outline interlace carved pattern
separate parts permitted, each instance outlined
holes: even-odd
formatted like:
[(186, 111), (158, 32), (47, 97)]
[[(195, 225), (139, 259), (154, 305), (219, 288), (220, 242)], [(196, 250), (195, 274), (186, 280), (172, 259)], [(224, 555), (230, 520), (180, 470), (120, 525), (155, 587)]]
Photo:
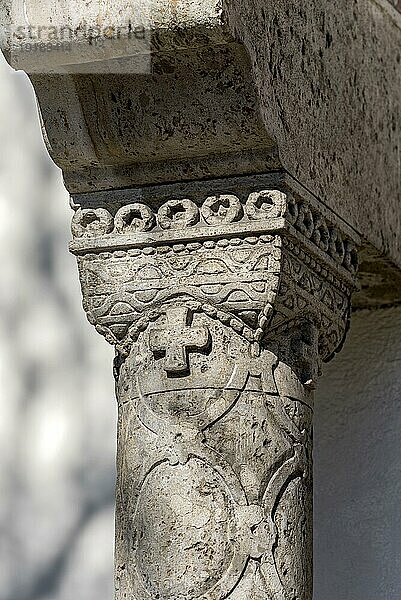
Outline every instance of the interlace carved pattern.
[[(123, 461), (117, 487), (117, 600), (128, 597), (138, 600), (161, 598), (168, 600), (310, 600), (311, 514), (311, 397), (288, 367), (267, 350), (253, 359), (241, 336), (229, 334), (226, 327), (200, 313), (189, 326), (188, 306), (167, 307), (158, 321), (141, 334), (119, 372), (117, 389), (120, 403), (120, 440), (119, 461)], [(163, 357), (153, 343), (155, 333), (168, 331), (171, 326), (185, 332), (176, 365), (184, 367), (180, 354), (191, 335), (187, 328), (207, 330), (210, 337), (210, 347), (193, 348), (185, 356), (185, 377), (170, 377)]]
[(221, 193), (207, 196), (200, 206), (189, 198), (166, 200), (156, 211), (143, 203), (126, 204), (115, 209), (114, 216), (103, 207), (79, 209), (75, 213), (72, 228), (75, 237), (71, 248), (77, 254), (84, 297), (84, 305), (89, 319), (106, 338), (123, 352), (157, 311), (157, 307), (171, 296), (192, 298), (223, 323), (231, 323), (234, 329), (254, 344), (260, 345), (270, 323), (274, 331), (283, 323), (292, 320), (309, 305), (319, 315), (322, 311), (331, 325), (321, 335), (320, 349), (324, 358), (332, 354), (341, 341), (348, 317), (350, 291), (356, 266), (356, 252), (353, 241), (319, 213), (316, 208), (297, 195), (270, 189), (264, 189), (239, 196)]
[(142, 254), (136, 251), (118, 252), (117, 256), (109, 254), (106, 261), (104, 254), (86, 256), (79, 264), (83, 289), (88, 291), (84, 295), (84, 305), (90, 316), (90, 320), (100, 326), (107, 326), (114, 336), (111, 340), (114, 344), (124, 338), (129, 328), (139, 330), (148, 318), (149, 310), (167, 299), (172, 294), (176, 296), (188, 296), (205, 305), (205, 310), (213, 311), (222, 322), (231, 322), (236, 330), (241, 330), (247, 339), (260, 339), (279, 283), (281, 243), (277, 236), (266, 235), (252, 238), (209, 241), (202, 243), (192, 243), (171, 249), (164, 247), (149, 254)]

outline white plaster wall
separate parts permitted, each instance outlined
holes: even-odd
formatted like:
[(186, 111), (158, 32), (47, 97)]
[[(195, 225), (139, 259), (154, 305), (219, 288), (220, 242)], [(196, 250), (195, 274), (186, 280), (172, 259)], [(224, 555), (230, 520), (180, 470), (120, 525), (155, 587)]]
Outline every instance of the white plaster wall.
[[(49, 160), (41, 138), (33, 94), (25, 75), (13, 73), (0, 58), (0, 327), (0, 600), (112, 600), (112, 566), (115, 434), (115, 407), (111, 369), (112, 351), (86, 321), (81, 307), (75, 260), (67, 251), (71, 213), (59, 170)], [(354, 315), (349, 339), (341, 355), (326, 367), (318, 395), (315, 431), (315, 499), (316, 577), (315, 600), (398, 600), (401, 596), (401, 349), (401, 308)]]
[(319, 390), (316, 410), (314, 439), (315, 445), (315, 600), (399, 600), (401, 596), (401, 307), (373, 312), (363, 311), (353, 315), (351, 330), (343, 352), (326, 366)]

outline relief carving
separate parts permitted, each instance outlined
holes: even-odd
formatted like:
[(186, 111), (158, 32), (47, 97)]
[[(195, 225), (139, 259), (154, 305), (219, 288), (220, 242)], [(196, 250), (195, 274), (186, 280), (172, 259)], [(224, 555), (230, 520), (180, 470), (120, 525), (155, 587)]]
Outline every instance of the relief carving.
[(150, 333), (149, 346), (155, 357), (161, 354), (164, 358), (163, 367), (166, 372), (172, 374), (181, 374), (189, 371), (189, 364), (188, 355), (189, 351), (197, 351), (204, 350), (208, 347), (210, 339), (209, 329), (206, 327), (191, 327), (192, 317), (191, 310), (187, 307), (170, 307), (166, 308), (166, 327), (162, 328), (155, 326), (151, 329)]
[(232, 182), (188, 184), (186, 191), (157, 187), (132, 197), (107, 205), (95, 195), (83, 199), (74, 216), (72, 251), (77, 255), (85, 308), (92, 323), (117, 349), (115, 368), (119, 421), (116, 543), (116, 599), (207, 600), (312, 600), (312, 513), (312, 431), (313, 397), (322, 361), (327, 360), (341, 344), (346, 331), (357, 264), (355, 236), (326, 211), (323, 215), (312, 199), (288, 188), (240, 179), (234, 194)]
[[(249, 590), (248, 598), (294, 597), (308, 598), (302, 578), (310, 557), (310, 484), (312, 391), (300, 385), (294, 373), (271, 352), (263, 350), (259, 357), (253, 357), (240, 335), (231, 333), (228, 327), (199, 314), (195, 326), (209, 328), (211, 339), (211, 353), (195, 352), (189, 356), (189, 368), (184, 377), (170, 378), (162, 359), (155, 357), (149, 342), (152, 338), (151, 330), (142, 333), (121, 367), (118, 380), (123, 444), (120, 448), (119, 488), (126, 489), (130, 479), (137, 483), (129, 495), (122, 493), (118, 513), (124, 522), (122, 538), (117, 543), (119, 586), (135, 598), (161, 598), (186, 600), (235, 598), (237, 586), (246, 585)], [(279, 562), (280, 553), (287, 557), (290, 535), (299, 536), (302, 569), (286, 580), (289, 569)], [(288, 523), (282, 532), (282, 519), (290, 510), (294, 511), (295, 524)], [(294, 503), (294, 494), (301, 504)]]

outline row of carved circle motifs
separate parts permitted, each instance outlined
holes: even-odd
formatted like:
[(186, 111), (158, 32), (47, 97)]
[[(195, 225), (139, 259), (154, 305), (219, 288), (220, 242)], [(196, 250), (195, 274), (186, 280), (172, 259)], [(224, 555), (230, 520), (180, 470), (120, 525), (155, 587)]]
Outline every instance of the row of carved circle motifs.
[(357, 254), (353, 243), (343, 237), (337, 229), (329, 225), (323, 217), (312, 210), (308, 204), (300, 199), (296, 199), (276, 190), (263, 190), (250, 193), (243, 207), (239, 197), (232, 194), (225, 194), (210, 196), (204, 201), (200, 209), (193, 201), (187, 198), (169, 200), (160, 207), (156, 215), (148, 205), (138, 202), (122, 206), (114, 216), (105, 208), (77, 209), (72, 221), (72, 233), (74, 237), (93, 237), (115, 233), (125, 234), (150, 231), (157, 225), (164, 230), (191, 227), (199, 224), (201, 215), (205, 224), (213, 226), (223, 225), (240, 221), (246, 216), (251, 222), (286, 215), (287, 220), (304, 236), (309, 239), (323, 252), (328, 254), (350, 272), (354, 273), (357, 268)]
[(309, 239), (324, 253), (328, 253), (333, 259), (351, 273), (355, 273), (357, 269), (357, 253), (354, 245), (352, 241), (344, 238), (340, 232), (336, 228), (329, 225), (324, 217), (316, 212), (314, 212), (306, 202), (295, 200), (291, 195), (288, 199), (286, 218), (295, 228), (299, 232), (308, 239)]
[(162, 229), (180, 229), (196, 225), (200, 220), (201, 216), (206, 224), (214, 226), (238, 222), (246, 215), (250, 220), (259, 220), (278, 217), (284, 214), (286, 206), (286, 195), (276, 190), (265, 190), (250, 193), (244, 206), (238, 197), (232, 194), (225, 194), (210, 196), (204, 201), (200, 209), (193, 201), (187, 198), (169, 200), (160, 207), (156, 215), (150, 207), (145, 204), (138, 202), (122, 206), (117, 212), (114, 218), (106, 208), (86, 209), (78, 209), (73, 217), (72, 230), (74, 237), (93, 236), (111, 233), (132, 233), (150, 231), (157, 225)]

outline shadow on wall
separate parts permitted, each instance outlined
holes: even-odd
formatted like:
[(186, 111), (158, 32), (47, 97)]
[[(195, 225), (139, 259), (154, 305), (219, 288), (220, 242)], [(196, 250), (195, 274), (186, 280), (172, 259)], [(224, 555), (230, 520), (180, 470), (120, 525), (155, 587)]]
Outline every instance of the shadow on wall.
[(48, 157), (42, 141), (33, 93), (25, 75), (12, 72), (1, 57), (0, 62), (0, 135), (3, 150), (0, 154), (0, 231), (2, 252), (0, 260), (0, 490), (0, 599), (6, 600), (109, 600), (112, 596), (112, 568), (114, 505), (115, 406), (111, 364), (113, 352), (86, 321), (81, 306), (75, 260), (68, 252), (70, 213), (67, 194), (62, 184), (61, 174)]
[[(71, 213), (59, 170), (52, 164), (43, 146), (32, 90), (25, 76), (13, 72), (0, 60), (0, 133), (3, 151), (0, 156), (0, 231), (3, 253), (0, 262), (0, 395), (0, 599), (5, 600), (106, 600), (112, 598), (115, 426), (116, 415), (111, 364), (113, 352), (86, 321), (81, 306), (75, 260), (67, 251)], [(401, 308), (354, 315), (350, 335), (343, 352), (326, 368), (318, 396), (315, 425), (315, 600), (399, 600), (401, 587), (401, 454), (399, 436), (401, 426)]]
[(354, 313), (348, 339), (341, 354), (326, 367), (318, 393), (315, 417), (315, 590), (314, 599), (322, 600), (399, 600), (401, 591), (401, 382), (401, 307), (383, 310)]

